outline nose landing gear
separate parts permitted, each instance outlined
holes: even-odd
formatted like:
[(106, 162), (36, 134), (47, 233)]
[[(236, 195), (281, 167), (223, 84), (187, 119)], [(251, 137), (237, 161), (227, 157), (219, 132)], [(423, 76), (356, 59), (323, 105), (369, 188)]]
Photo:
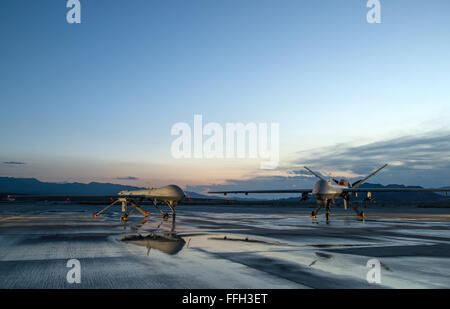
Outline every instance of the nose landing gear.
[[(170, 215), (162, 210), (158, 205), (157, 200), (153, 200), (153, 204), (156, 209), (163, 215), (163, 219), (167, 219), (171, 216)], [(172, 218), (175, 219), (176, 215), (176, 213), (174, 207), (176, 206), (176, 202), (170, 201), (164, 201), (163, 203), (168, 205), (170, 207), (172, 214)]]

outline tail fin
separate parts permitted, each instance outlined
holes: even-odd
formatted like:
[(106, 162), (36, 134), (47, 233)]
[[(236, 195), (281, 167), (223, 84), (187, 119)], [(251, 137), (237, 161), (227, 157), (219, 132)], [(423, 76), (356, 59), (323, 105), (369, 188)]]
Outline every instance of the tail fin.
[(386, 164), (384, 165), (366, 177), (353, 183), (351, 187), (353, 188), (357, 188), (358, 187), (364, 182), (376, 174), (381, 170), (387, 166), (389, 164)]
[(318, 178), (322, 180), (324, 180), (324, 178), (319, 175), (318, 174), (314, 172), (310, 169), (308, 167), (304, 166), (304, 168), (310, 172), (312, 174)]

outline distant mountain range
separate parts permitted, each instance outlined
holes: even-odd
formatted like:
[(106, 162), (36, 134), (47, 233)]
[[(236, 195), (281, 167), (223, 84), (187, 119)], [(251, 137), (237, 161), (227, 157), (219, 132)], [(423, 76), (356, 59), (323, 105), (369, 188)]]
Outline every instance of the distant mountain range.
[[(0, 177), (0, 195), (19, 194), (44, 195), (82, 195), (93, 196), (114, 195), (123, 190), (137, 190), (148, 189), (144, 187), (129, 186), (117, 184), (92, 182), (87, 184), (81, 183), (60, 183), (42, 182), (34, 178), (24, 178)], [(194, 192), (187, 192), (191, 198), (211, 198), (213, 197), (204, 195)]]
[[(146, 188), (116, 184), (92, 182), (87, 184), (81, 183), (58, 183), (42, 182), (34, 178), (24, 178), (0, 177), (0, 194), (31, 194), (54, 195), (113, 195), (122, 190), (137, 190)], [(434, 201), (443, 199), (443, 195), (435, 193), (378, 193), (374, 194), (376, 201)], [(378, 184), (365, 183), (360, 187), (383, 188), (404, 188), (404, 185), (393, 184), (385, 186)], [(200, 194), (195, 192), (187, 192), (191, 198), (214, 198), (213, 196)], [(242, 200), (246, 198), (238, 195), (232, 195), (227, 198), (232, 197), (238, 200)], [(293, 198), (279, 199), (283, 201), (295, 200), (300, 198)], [(363, 200), (364, 194), (360, 194), (356, 200)], [(253, 195), (251, 200), (257, 200), (257, 195)], [(408, 188), (414, 188), (409, 185)]]
[(123, 190), (135, 190), (142, 189), (144, 188), (108, 183), (104, 183), (92, 182), (87, 184), (79, 183), (56, 183), (42, 182), (34, 178), (22, 178), (0, 177), (0, 193), (15, 194), (27, 194), (60, 195), (114, 195)]

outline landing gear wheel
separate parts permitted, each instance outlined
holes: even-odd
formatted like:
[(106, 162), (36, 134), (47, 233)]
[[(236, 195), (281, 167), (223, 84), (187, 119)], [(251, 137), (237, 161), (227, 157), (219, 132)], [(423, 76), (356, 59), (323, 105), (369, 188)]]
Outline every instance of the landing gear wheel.
[(122, 215), (120, 219), (123, 221), (125, 221), (125, 222), (130, 220), (129, 216), (126, 214), (126, 213)]
[(360, 219), (362, 220), (366, 219), (366, 217), (364, 211), (361, 211), (360, 215)]

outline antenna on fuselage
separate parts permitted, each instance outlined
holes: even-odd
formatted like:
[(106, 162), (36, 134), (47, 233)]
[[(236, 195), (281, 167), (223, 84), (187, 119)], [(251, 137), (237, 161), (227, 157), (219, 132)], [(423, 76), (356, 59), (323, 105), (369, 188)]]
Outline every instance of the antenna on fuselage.
[(326, 180), (325, 179), (307, 167), (305, 165), (304, 168), (310, 172), (312, 174), (318, 178), (322, 180)]

